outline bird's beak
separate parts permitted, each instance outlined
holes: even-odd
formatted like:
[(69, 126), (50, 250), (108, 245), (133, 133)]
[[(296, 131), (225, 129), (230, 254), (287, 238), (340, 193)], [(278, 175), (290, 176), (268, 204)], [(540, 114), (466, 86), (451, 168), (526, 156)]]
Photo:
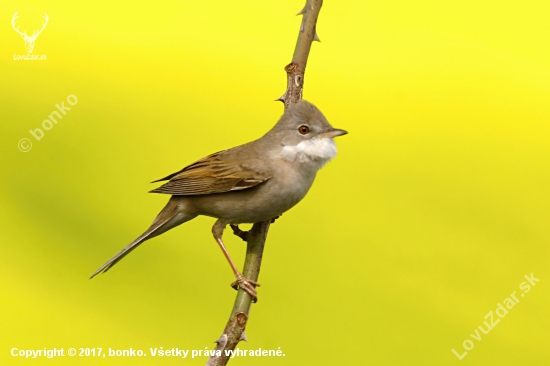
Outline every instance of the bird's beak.
[(344, 135), (348, 133), (347, 131), (339, 129), (332, 129), (328, 131), (317, 135), (317, 137), (322, 138), (333, 138), (335, 137)]

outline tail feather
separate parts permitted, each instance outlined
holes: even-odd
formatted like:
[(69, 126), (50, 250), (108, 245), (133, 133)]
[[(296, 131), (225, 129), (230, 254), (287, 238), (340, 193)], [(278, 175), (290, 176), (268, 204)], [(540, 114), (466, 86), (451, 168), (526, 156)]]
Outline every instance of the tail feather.
[(156, 228), (152, 226), (144, 233), (135, 240), (130, 244), (124, 248), (117, 254), (108, 261), (97, 270), (91, 275), (90, 279), (101, 273), (105, 273), (113, 266), (117, 263), (127, 255), (133, 250), (137, 248), (141, 243), (148, 239), (151, 234), (162, 225), (158, 225)]
[(105, 273), (112, 267), (132, 251), (145, 241), (163, 233), (197, 216), (195, 215), (185, 215), (185, 213), (178, 210), (178, 203), (173, 199), (171, 199), (163, 210), (159, 214), (150, 227), (141, 235), (103, 265), (91, 275), (90, 279), (101, 273)]

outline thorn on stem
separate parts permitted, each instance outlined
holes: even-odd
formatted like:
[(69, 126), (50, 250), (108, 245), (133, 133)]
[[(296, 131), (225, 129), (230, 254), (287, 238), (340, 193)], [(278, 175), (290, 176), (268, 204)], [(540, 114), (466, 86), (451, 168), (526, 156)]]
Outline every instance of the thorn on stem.
[(303, 6), (305, 7), (296, 14), (297, 15), (302, 15), (306, 13), (307, 9), (307, 5), (305, 6)]
[(244, 329), (243, 332), (242, 332), (240, 337), (240, 341), (243, 341), (248, 342), (248, 340), (246, 336)]
[(221, 349), (224, 349), (227, 343), (228, 339), (228, 338), (227, 334), (224, 333), (219, 339), (214, 342), (221, 346)]
[(274, 100), (276, 101), (280, 101), (284, 103), (286, 98), (286, 91), (282, 96)]
[(314, 34), (313, 41), (321, 42), (319, 38), (317, 33), (315, 32)]

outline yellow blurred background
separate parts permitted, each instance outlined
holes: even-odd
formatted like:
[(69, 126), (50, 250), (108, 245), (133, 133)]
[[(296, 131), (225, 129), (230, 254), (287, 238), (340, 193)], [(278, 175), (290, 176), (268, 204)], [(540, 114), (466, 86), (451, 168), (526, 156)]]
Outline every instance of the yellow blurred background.
[[(549, 241), (550, 197), (550, 3), (546, 1), (325, 1), (317, 27), (322, 43), (314, 43), (307, 68), (304, 98), (316, 104), (334, 126), (351, 132), (337, 140), (339, 155), (322, 170), (307, 197), (271, 227), (260, 276), (259, 302), (253, 306), (242, 349), (282, 349), (285, 357), (240, 357), (229, 362), (236, 365), (498, 365), (548, 365), (550, 360), (548, 307), (550, 299)], [(284, 111), (281, 103), (272, 102), (286, 90), (284, 67), (291, 59), (301, 19), (295, 16), (305, 1), (236, 1), (74, 2), (49, 0), (1, 2), (0, 9), (0, 108), (1, 128), (0, 365), (204, 365), (207, 358), (149, 357), (66, 357), (30, 360), (9, 355), (12, 349), (77, 348), (130, 349), (213, 349), (233, 305), (232, 274), (210, 232), (214, 219), (200, 217), (144, 244), (108, 273), (88, 281), (92, 272), (146, 229), (168, 198), (147, 193), (152, 182), (210, 153), (252, 140), (266, 132)], [(40, 28), (46, 12), (50, 22), (37, 39), (33, 54), (48, 56), (44, 61), (14, 60), (14, 54), (26, 54), (23, 41), (9, 24), (16, 10), (21, 31)], [(520, 302), (480, 341), (471, 338), (485, 317), (516, 290)], [(63, 102), (72, 109), (38, 141), (30, 134)], [(246, 245), (226, 231), (225, 241), (235, 261), (242, 267)], [(519, 286), (531, 272), (541, 281), (521, 298)], [(34, 144), (28, 153), (17, 148), (23, 137)], [(79, 100), (73, 107), (65, 102), (71, 94)]]

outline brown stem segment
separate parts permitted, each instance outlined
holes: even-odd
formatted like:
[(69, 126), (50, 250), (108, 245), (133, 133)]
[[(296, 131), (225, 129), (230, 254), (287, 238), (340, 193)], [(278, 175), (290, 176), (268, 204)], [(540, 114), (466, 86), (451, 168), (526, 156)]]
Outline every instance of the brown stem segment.
[(308, 0), (303, 10), (298, 13), (303, 15), (299, 33), (293, 57), (292, 62), (285, 67), (287, 74), (287, 90), (280, 99), (285, 103), (285, 108), (289, 107), (291, 103), (295, 103), (302, 99), (302, 95), (304, 83), (304, 76), (311, 45), (313, 41), (319, 41), (316, 31), (316, 25), (318, 17), (323, 1), (321, 0)]
[[(302, 97), (305, 70), (312, 42), (319, 39), (316, 33), (316, 24), (323, 0), (307, 0), (305, 7), (298, 14), (303, 15), (297, 42), (291, 63), (284, 68), (287, 73), (287, 90), (280, 100), (285, 103), (285, 110), (292, 103), (298, 102)], [(220, 351), (218, 355), (211, 356), (206, 366), (217, 366), (226, 365), (230, 358), (229, 350), (234, 350), (239, 342), (246, 339), (245, 330), (249, 315), (252, 299), (243, 289), (239, 289), (230, 317), (221, 337), (217, 341), (216, 351)], [(271, 220), (263, 222), (255, 223), (250, 231), (246, 233), (247, 251), (242, 275), (246, 278), (257, 282), (266, 239)]]

